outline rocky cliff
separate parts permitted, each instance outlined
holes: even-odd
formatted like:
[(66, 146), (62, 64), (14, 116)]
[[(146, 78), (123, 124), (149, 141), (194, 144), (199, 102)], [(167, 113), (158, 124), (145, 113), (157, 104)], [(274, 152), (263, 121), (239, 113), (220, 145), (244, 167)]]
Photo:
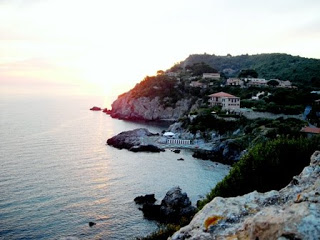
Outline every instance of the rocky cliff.
[(188, 112), (192, 106), (191, 99), (182, 99), (177, 102), (173, 107), (165, 107), (161, 102), (159, 97), (152, 98), (146, 97), (134, 98), (129, 94), (124, 94), (126, 95), (119, 96), (117, 100), (113, 102), (112, 106), (112, 110), (110, 115), (115, 118), (134, 120), (176, 120)]
[(257, 239), (261, 240), (266, 239), (319, 239), (320, 234), (320, 152), (319, 150), (312, 155), (310, 165), (304, 168), (301, 174), (293, 178), (289, 185), (279, 191), (272, 191), (264, 193), (253, 192), (242, 196), (227, 198), (216, 197), (200, 211), (195, 216), (189, 225), (182, 228), (171, 237), (172, 240), (185, 239)]

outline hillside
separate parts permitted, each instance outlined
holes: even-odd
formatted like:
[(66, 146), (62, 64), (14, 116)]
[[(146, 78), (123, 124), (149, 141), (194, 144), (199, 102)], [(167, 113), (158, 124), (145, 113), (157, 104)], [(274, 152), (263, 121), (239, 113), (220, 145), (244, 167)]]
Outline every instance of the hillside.
[(189, 65), (193, 65), (195, 63), (203, 62), (218, 70), (219, 72), (223, 73), (228, 77), (236, 77), (242, 69), (255, 69), (261, 78), (271, 79), (274, 78), (293, 81), (295, 83), (311, 83), (311, 80), (315, 81), (316, 80), (320, 82), (320, 59), (312, 59), (289, 55), (287, 54), (273, 53), (271, 54), (245, 55), (235, 56), (220, 56), (205, 54), (195, 54), (190, 56), (178, 65), (184, 68)]
[[(227, 92), (241, 98), (241, 107), (254, 108), (258, 111), (265, 112), (295, 114), (300, 114), (303, 110), (306, 104), (312, 104), (316, 97), (309, 94), (313, 90), (317, 90), (320, 86), (320, 60), (303, 58), (284, 54), (270, 54), (231, 56), (218, 56), (205, 54), (191, 55), (183, 61), (175, 65), (170, 69), (165, 71), (159, 70), (155, 76), (147, 76), (130, 91), (119, 96), (117, 100), (112, 104), (111, 116), (115, 118), (137, 120), (162, 120), (166, 119), (176, 120), (184, 116), (192, 111), (196, 111), (200, 108), (208, 108), (208, 95), (217, 92)], [(237, 77), (240, 71), (249, 69), (256, 73), (259, 78), (271, 79), (290, 80), (295, 87), (291, 88), (277, 88), (267, 85), (263, 87), (248, 87), (242, 88), (230, 86), (224, 86), (228, 77)], [(215, 79), (203, 78), (203, 73), (220, 74), (220, 78)], [(261, 91), (268, 92), (266, 95), (261, 96), (259, 101), (252, 101), (251, 98)]]

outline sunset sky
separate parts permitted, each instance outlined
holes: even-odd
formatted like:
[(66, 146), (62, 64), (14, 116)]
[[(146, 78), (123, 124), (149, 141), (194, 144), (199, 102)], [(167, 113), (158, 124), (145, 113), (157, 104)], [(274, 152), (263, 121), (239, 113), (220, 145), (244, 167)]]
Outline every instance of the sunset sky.
[(204, 53), (220, 55), (230, 54), (234, 55), (278, 52), (320, 59), (320, 0), (271, 0), (267, 1), (253, 0), (169, 0), (120, 0), (116, 1), (98, 0), (0, 0), (0, 93), (18, 94), (91, 94), (115, 96), (130, 89), (147, 75), (154, 75), (159, 68), (164, 70), (194, 53)]

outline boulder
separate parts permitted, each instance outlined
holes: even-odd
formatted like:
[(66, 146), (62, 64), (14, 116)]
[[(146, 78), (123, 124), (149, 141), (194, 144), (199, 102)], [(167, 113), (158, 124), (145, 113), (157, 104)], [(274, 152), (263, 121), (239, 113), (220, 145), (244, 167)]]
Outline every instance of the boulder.
[(160, 212), (162, 220), (163, 219), (167, 222), (178, 222), (182, 217), (189, 218), (195, 213), (196, 208), (192, 205), (190, 200), (186, 193), (182, 192), (180, 187), (174, 187), (167, 192), (164, 198), (161, 203), (160, 208)]
[(97, 224), (94, 222), (90, 222), (88, 223), (90, 227), (92, 227)]
[(216, 162), (220, 162), (226, 164), (232, 164), (240, 159), (240, 158), (244, 153), (243, 149), (233, 140), (231, 139), (227, 139), (227, 140), (216, 143), (212, 149), (213, 150), (195, 150), (192, 155), (193, 157), (205, 160), (211, 160)]
[(186, 239), (222, 239), (302, 239), (319, 239), (320, 232), (320, 153), (319, 150), (312, 155), (310, 165), (304, 168), (300, 175), (293, 177), (293, 180), (284, 188), (279, 191), (274, 190), (260, 194), (256, 191), (241, 196), (228, 198), (216, 197), (194, 216), (190, 224), (182, 228), (169, 239), (173, 240)]
[(156, 220), (160, 222), (169, 223), (178, 223), (182, 218), (189, 219), (194, 215), (196, 208), (192, 206), (191, 202), (186, 193), (182, 193), (181, 189), (178, 187), (174, 187), (166, 193), (166, 194), (160, 205), (152, 204), (148, 202), (144, 204), (142, 208), (139, 209), (143, 211), (145, 217), (149, 219)]

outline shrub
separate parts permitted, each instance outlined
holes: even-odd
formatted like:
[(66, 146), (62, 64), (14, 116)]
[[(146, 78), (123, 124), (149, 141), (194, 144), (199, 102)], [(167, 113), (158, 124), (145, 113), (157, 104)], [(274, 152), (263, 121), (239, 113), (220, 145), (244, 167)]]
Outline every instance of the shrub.
[(239, 162), (235, 164), (229, 174), (220, 182), (216, 186), (207, 196), (207, 198), (199, 202), (198, 207), (201, 208), (207, 203), (217, 196), (226, 197), (231, 197), (241, 195), (256, 190), (260, 192), (265, 192), (274, 189), (279, 189), (287, 185), (293, 176), (299, 174), (304, 167), (309, 164), (312, 153), (320, 147), (320, 138), (316, 137), (312, 139), (303, 138), (293, 139), (281, 138), (259, 143), (249, 150), (247, 154), (243, 156)]

